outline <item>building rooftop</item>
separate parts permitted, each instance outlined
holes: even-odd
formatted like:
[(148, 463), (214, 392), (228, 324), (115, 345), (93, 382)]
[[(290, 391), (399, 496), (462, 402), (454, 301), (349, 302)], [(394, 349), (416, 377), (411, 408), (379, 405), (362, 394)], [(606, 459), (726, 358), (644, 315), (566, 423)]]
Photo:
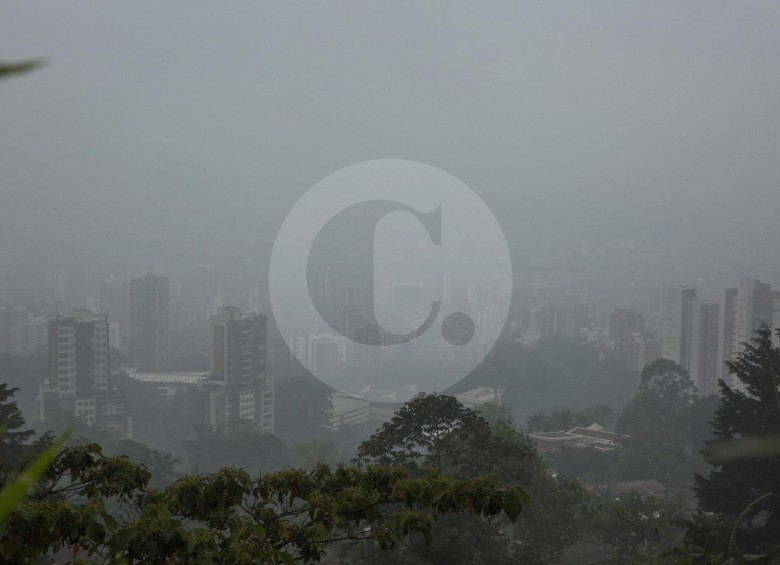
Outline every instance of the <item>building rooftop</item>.
[(587, 437), (596, 440), (605, 441), (613, 443), (620, 443), (628, 437), (622, 434), (615, 433), (606, 431), (602, 429), (593, 429), (593, 426), (587, 428), (581, 427), (574, 427), (566, 433), (583, 437)]
[(196, 384), (208, 379), (209, 374), (201, 372), (140, 372), (131, 368), (123, 368), (129, 377), (139, 381), (153, 383), (169, 383), (192, 384)]

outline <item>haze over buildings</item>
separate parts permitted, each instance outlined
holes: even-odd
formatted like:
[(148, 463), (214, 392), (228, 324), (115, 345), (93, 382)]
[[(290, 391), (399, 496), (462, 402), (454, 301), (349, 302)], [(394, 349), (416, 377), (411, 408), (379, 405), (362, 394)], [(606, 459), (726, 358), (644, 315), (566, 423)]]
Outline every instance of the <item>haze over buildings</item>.
[(0, 51), (7, 60), (46, 57), (44, 69), (3, 83), (4, 133), (0, 138), (2, 296), (42, 293), (44, 281), (68, 309), (82, 305), (95, 286), (114, 273), (121, 281), (146, 270), (185, 279), (193, 264), (217, 264), (217, 272), (236, 269), (248, 258), (264, 269), (274, 236), (289, 209), (316, 181), (345, 166), (372, 158), (402, 157), (436, 165), (462, 179), (485, 200), (506, 232), (516, 266), (529, 277), (541, 265), (621, 284), (660, 288), (677, 280), (713, 293), (746, 276), (778, 284), (780, 273), (771, 245), (780, 239), (777, 189), (780, 80), (774, 55), (780, 51), (776, 3), (685, 2), (596, 6), (574, 2), (540, 3), (346, 4), (338, 11), (327, 5), (238, 3), (229, 10), (176, 1), (164, 9), (153, 3), (48, 6), (14, 1), (3, 3)]
[[(216, 7), (197, 2), (88, 4), (78, 1), (65, 4), (8, 1), (1, 6), (0, 61), (46, 58), (39, 70), (0, 83), (0, 358), (12, 371), (28, 366), (31, 392), (24, 399), (46, 422), (73, 417), (119, 438), (168, 436), (170, 452), (195, 434), (235, 430), (309, 441), (322, 426), (346, 444), (372, 424), (389, 421), (400, 405), (420, 392), (451, 393), (470, 408), (505, 403), (517, 419), (593, 401), (619, 411), (638, 385), (640, 372), (658, 359), (672, 360), (689, 373), (704, 404), (762, 322), (780, 326), (780, 116), (779, 7), (773, 3), (685, 2), (612, 5), (574, 2), (448, 3), (235, 3)], [(501, 246), (486, 245), (486, 224), (474, 221), (478, 206), (467, 206), (453, 223), (458, 246), (419, 219), (424, 216), (447, 226), (447, 198), (423, 210), (397, 209), (377, 218), (348, 206), (295, 256), (303, 267), (289, 276), (270, 259), (285, 219), (314, 185), (349, 166), (386, 158), (438, 169), (474, 191), (497, 226)], [(592, 447), (601, 432), (565, 426), (563, 435), (545, 440)], [(288, 333), (272, 299), (270, 280), (280, 280), (279, 295), (293, 304)], [(345, 181), (344, 193), (360, 196), (391, 176)], [(292, 433), (297, 423), (324, 408), (324, 422)], [(314, 222), (312, 211), (290, 237), (301, 242)], [(289, 283), (304, 270), (307, 296), (297, 296)], [(309, 298), (323, 324), (308, 324)], [(419, 341), (405, 339), (434, 319)], [(360, 204), (397, 204), (389, 197)], [(396, 181), (396, 196), (409, 186)]]
[(133, 364), (143, 370), (163, 370), (167, 368), (168, 362), (169, 283), (168, 278), (150, 274), (143, 277), (132, 279), (130, 286), (130, 323), (129, 348)]

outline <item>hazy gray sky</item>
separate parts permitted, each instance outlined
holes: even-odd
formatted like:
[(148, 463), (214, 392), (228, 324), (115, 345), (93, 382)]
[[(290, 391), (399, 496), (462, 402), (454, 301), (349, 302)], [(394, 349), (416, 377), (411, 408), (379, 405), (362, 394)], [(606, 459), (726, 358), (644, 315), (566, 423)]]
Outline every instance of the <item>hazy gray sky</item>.
[[(723, 232), (737, 244), (720, 252), (740, 256), (748, 242), (776, 246), (780, 238), (780, 4), (773, 2), (296, 2), (36, 2), (7, 0), (0, 5), (0, 60), (47, 57), (45, 69), (0, 83), (0, 231), (6, 245), (23, 235), (43, 244), (61, 232), (140, 234), (238, 234), (269, 241), (294, 202), (313, 184), (336, 169), (370, 158), (403, 157), (433, 164), (461, 178), (491, 206), (516, 247), (538, 235), (653, 239), (682, 254), (700, 233)], [(684, 234), (684, 245), (671, 245)]]

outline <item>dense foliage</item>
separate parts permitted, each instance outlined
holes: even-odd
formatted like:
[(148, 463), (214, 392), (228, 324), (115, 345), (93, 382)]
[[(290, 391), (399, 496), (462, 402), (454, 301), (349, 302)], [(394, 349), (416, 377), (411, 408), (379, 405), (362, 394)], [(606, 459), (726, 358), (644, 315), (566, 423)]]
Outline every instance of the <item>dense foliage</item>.
[(324, 556), (330, 543), (345, 539), (369, 539), (383, 547), (390, 547), (414, 531), (428, 539), (437, 514), (469, 512), (491, 517), (504, 512), (510, 520), (517, 517), (525, 496), (521, 490), (503, 487), (493, 478), (459, 481), (438, 476), (410, 479), (405, 470), (372, 466), (366, 469), (320, 465), (312, 471), (285, 470), (252, 478), (246, 471), (228, 467), (211, 474), (182, 477), (162, 491), (147, 488), (151, 473), (125, 456), (105, 456), (97, 444), (72, 446), (60, 452), (34, 493), (0, 527), (0, 563), (28, 562), (64, 547), (74, 555), (100, 555), (109, 562), (167, 563), (172, 559), (184, 563), (269, 563), (316, 562)]
[[(488, 474), (508, 485), (522, 485), (532, 501), (513, 525), (497, 520), (487, 523), (471, 517), (453, 517), (435, 525), (434, 546), (424, 545), (413, 537), (402, 544), (388, 557), (389, 562), (436, 563), (548, 563), (557, 560), (566, 548), (579, 538), (586, 501), (584, 489), (575, 481), (562, 476), (552, 476), (528, 437), (517, 432), (505, 421), (500, 419), (492, 427), (476, 412), (465, 407), (452, 396), (421, 394), (399, 410), (395, 417), (361, 445), (358, 451), (358, 461), (380, 461), (384, 464), (405, 466), (419, 475), (430, 468), (455, 478), (468, 479)], [(363, 551), (363, 562), (376, 561), (376, 554)], [(447, 538), (451, 543), (442, 543)]]
[(690, 543), (730, 555), (749, 554), (768, 554), (780, 560), (780, 349), (772, 343), (772, 333), (766, 325), (758, 330), (752, 344), (747, 344), (734, 362), (727, 363), (732, 379), (731, 384), (720, 380), (720, 402), (713, 423), (716, 438), (708, 442), (703, 452), (705, 459), (714, 467), (708, 477), (696, 475), (696, 489), (701, 513), (694, 522), (689, 533)]

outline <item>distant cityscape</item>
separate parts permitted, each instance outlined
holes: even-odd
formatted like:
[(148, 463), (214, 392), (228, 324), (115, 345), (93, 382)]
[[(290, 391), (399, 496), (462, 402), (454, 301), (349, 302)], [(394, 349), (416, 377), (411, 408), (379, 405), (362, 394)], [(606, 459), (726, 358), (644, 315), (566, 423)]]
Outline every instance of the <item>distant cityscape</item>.
[[(133, 438), (133, 411), (115, 377), (118, 373), (155, 386), (160, 395), (173, 400), (177, 391), (188, 391), (197, 396), (195, 423), (210, 426), (239, 421), (249, 423), (259, 432), (274, 433), (275, 380), (306, 371), (313, 374), (364, 373), (389, 355), (385, 348), (364, 345), (335, 332), (312, 334), (302, 327), (299, 335), (285, 343), (269, 329), (262, 273), (253, 273), (244, 293), (208, 292), (218, 283), (214, 267), (196, 266), (205, 278), (171, 283), (168, 277), (148, 274), (122, 282), (112, 275), (85, 306), (63, 313), (65, 274), (46, 273), (47, 294), (20, 304), (8, 300), (0, 309), (0, 355), (48, 355), (48, 376), (38, 393), (38, 419), (44, 419), (60, 409), (90, 425), (97, 423), (119, 438)], [(500, 337), (533, 348), (539, 340), (556, 336), (578, 340), (598, 351), (599, 359), (616, 358), (634, 375), (658, 358), (671, 360), (689, 372), (701, 395), (717, 393), (717, 379), (728, 378), (724, 363), (734, 359), (762, 322), (780, 328), (780, 291), (773, 291), (769, 283), (747, 278), (709, 298), (698, 296), (695, 286), (665, 285), (642, 309), (619, 306), (608, 309), (590, 307), (582, 297), (562, 286), (524, 284), (515, 280), (508, 319), (503, 329), (498, 322), (499, 301), (509, 294), (493, 289), (450, 287), (446, 279), (434, 282), (445, 298), (445, 309), (466, 311), (475, 322), (476, 338), (464, 346), (439, 340), (432, 361), (446, 366), (460, 356), (484, 355)], [(424, 390), (411, 376), (380, 386), (353, 376), (349, 386), (332, 394), (332, 430), (344, 425), (388, 421), (398, 406)], [(424, 281), (393, 283), (387, 297), (397, 320), (411, 328), (423, 320), (432, 293)], [(464, 404), (473, 406), (489, 402), (501, 403), (502, 390), (482, 386), (458, 395)], [(359, 310), (342, 305), (348, 329), (361, 334), (363, 344), (378, 329), (362, 321)], [(176, 356), (171, 356), (172, 335), (177, 343)], [(417, 354), (407, 348), (402, 355)]]

